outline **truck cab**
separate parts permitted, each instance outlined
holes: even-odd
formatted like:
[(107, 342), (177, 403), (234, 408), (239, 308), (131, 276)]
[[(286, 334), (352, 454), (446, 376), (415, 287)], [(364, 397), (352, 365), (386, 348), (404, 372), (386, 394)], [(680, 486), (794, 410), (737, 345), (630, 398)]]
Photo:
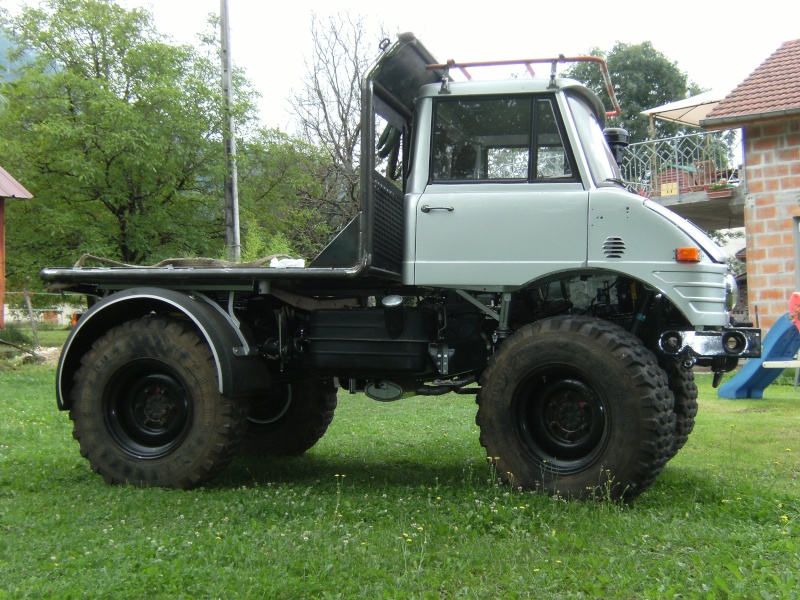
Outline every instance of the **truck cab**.
[[(394, 237), (393, 247), (402, 249), (399, 277), (404, 285), (455, 289), (474, 298), (485, 293), (507, 294), (504, 301), (541, 304), (546, 315), (567, 298), (573, 311), (605, 316), (637, 331), (647, 330), (655, 351), (679, 357), (688, 365), (699, 363), (721, 374), (735, 367), (737, 359), (751, 357), (760, 351), (760, 334), (754, 330), (731, 330), (730, 311), (736, 295), (736, 282), (728, 272), (725, 255), (704, 231), (660, 205), (628, 190), (604, 133), (606, 112), (599, 98), (577, 81), (557, 77), (555, 66), (566, 58), (520, 61), (532, 74), (535, 61), (551, 67), (549, 78), (522, 77), (497, 81), (453, 81), (449, 72), (459, 69), (471, 77), (467, 68), (493, 66), (485, 63), (435, 65), (420, 42), (408, 33), (386, 52), (365, 81), (362, 156), (366, 156), (364, 206), (385, 205), (385, 189), (393, 187), (397, 206), (397, 226), (390, 232), (380, 219), (368, 228), (374, 243)], [(395, 138), (400, 157), (381, 165), (379, 136), (388, 129), (402, 134)], [(645, 301), (658, 304), (659, 325), (649, 321)], [(383, 166), (395, 185), (376, 172)], [(420, 85), (412, 96), (405, 84)]]

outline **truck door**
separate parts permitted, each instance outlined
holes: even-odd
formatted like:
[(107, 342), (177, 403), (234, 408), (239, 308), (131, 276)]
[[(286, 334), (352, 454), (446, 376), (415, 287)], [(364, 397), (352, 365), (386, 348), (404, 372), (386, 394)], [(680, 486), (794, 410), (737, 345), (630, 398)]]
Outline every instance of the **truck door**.
[(516, 97), (441, 97), (434, 100), (431, 154), (428, 184), (416, 203), (415, 284), (487, 289), (516, 287), (546, 274), (585, 266), (589, 193), (583, 188), (557, 109), (555, 96)]

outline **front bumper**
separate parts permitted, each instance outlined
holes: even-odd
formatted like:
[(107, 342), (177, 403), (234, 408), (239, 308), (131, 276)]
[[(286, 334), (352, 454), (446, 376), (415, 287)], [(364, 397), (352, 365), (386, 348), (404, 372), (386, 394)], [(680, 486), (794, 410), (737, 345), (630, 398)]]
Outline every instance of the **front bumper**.
[(705, 331), (672, 329), (665, 331), (659, 336), (658, 348), (664, 355), (678, 357), (687, 369), (695, 365), (711, 367), (714, 372), (726, 372), (734, 369), (740, 358), (759, 358), (761, 354), (761, 330), (756, 328), (734, 328), (730, 327)]

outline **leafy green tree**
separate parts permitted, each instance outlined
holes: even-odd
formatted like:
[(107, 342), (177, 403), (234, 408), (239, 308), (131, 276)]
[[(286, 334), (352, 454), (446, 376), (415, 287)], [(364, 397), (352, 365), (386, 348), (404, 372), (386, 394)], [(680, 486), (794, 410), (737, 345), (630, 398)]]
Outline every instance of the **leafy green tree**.
[[(588, 54), (605, 57), (616, 95), (622, 110), (620, 116), (609, 119), (608, 126), (622, 127), (630, 131), (630, 142), (639, 142), (650, 138), (649, 117), (641, 115), (641, 111), (685, 98), (701, 91), (697, 86), (689, 82), (687, 74), (679, 69), (676, 62), (670, 60), (662, 53), (654, 48), (650, 41), (637, 44), (616, 43), (609, 52), (593, 47)], [(602, 98), (608, 110), (612, 108), (607, 96), (600, 69), (592, 63), (580, 63), (567, 70), (565, 74), (586, 84)], [(655, 138), (671, 137), (683, 131), (679, 124), (655, 120)]]
[(322, 249), (332, 231), (331, 214), (338, 214), (330, 187), (330, 164), (327, 154), (315, 146), (276, 130), (260, 130), (239, 145), (238, 153), (240, 205), (240, 216), (245, 260), (250, 260), (274, 253), (288, 253), (311, 259)]
[[(126, 10), (111, 0), (44, 0), (38, 9), (27, 7), (5, 24), (19, 53), (29, 49), (33, 58), (18, 69), (15, 79), (3, 87), (8, 103), (0, 115), (0, 162), (12, 169), (36, 197), (35, 201), (11, 203), (8, 213), (9, 276), (35, 273), (42, 265), (69, 263), (86, 251), (133, 263), (149, 263), (168, 256), (217, 255), (223, 246), (222, 173), (224, 166), (221, 137), (219, 69), (215, 51), (205, 55), (191, 47), (168, 44), (154, 29), (151, 14), (140, 9)], [(240, 89), (235, 109), (239, 123), (251, 120), (253, 96)]]

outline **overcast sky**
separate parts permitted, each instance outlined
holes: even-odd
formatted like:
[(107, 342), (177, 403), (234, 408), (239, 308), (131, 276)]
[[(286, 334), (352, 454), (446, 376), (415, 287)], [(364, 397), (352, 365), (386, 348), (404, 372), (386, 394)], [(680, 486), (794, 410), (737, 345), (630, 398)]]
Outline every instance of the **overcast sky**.
[[(381, 24), (392, 34), (411, 30), (442, 63), (450, 57), (458, 61), (511, 59), (584, 54), (595, 46), (607, 51), (617, 42), (636, 43), (648, 40), (700, 86), (725, 92), (734, 88), (785, 41), (800, 38), (796, 19), (788, 16), (786, 0), (763, 0), (759, 2), (687, 0), (655, 1), (608, 0), (604, 2), (580, 0), (520, 1), (457, 1), (444, 2), (412, 0), (397, 2), (370, 0), (292, 0), (277, 2), (269, 0), (229, 0), (233, 62), (242, 67), (261, 95), (261, 118), (265, 125), (292, 131), (287, 101), (292, 88), (298, 89), (304, 58), (310, 55), (309, 25), (312, 11), (322, 17), (340, 11), (362, 16), (379, 31)], [(205, 30), (208, 13), (219, 13), (220, 0), (119, 0), (122, 5), (148, 8), (153, 13), (157, 29), (180, 43), (195, 43), (197, 34)], [(35, 4), (35, 0), (2, 0), (13, 13), (20, 4)]]

